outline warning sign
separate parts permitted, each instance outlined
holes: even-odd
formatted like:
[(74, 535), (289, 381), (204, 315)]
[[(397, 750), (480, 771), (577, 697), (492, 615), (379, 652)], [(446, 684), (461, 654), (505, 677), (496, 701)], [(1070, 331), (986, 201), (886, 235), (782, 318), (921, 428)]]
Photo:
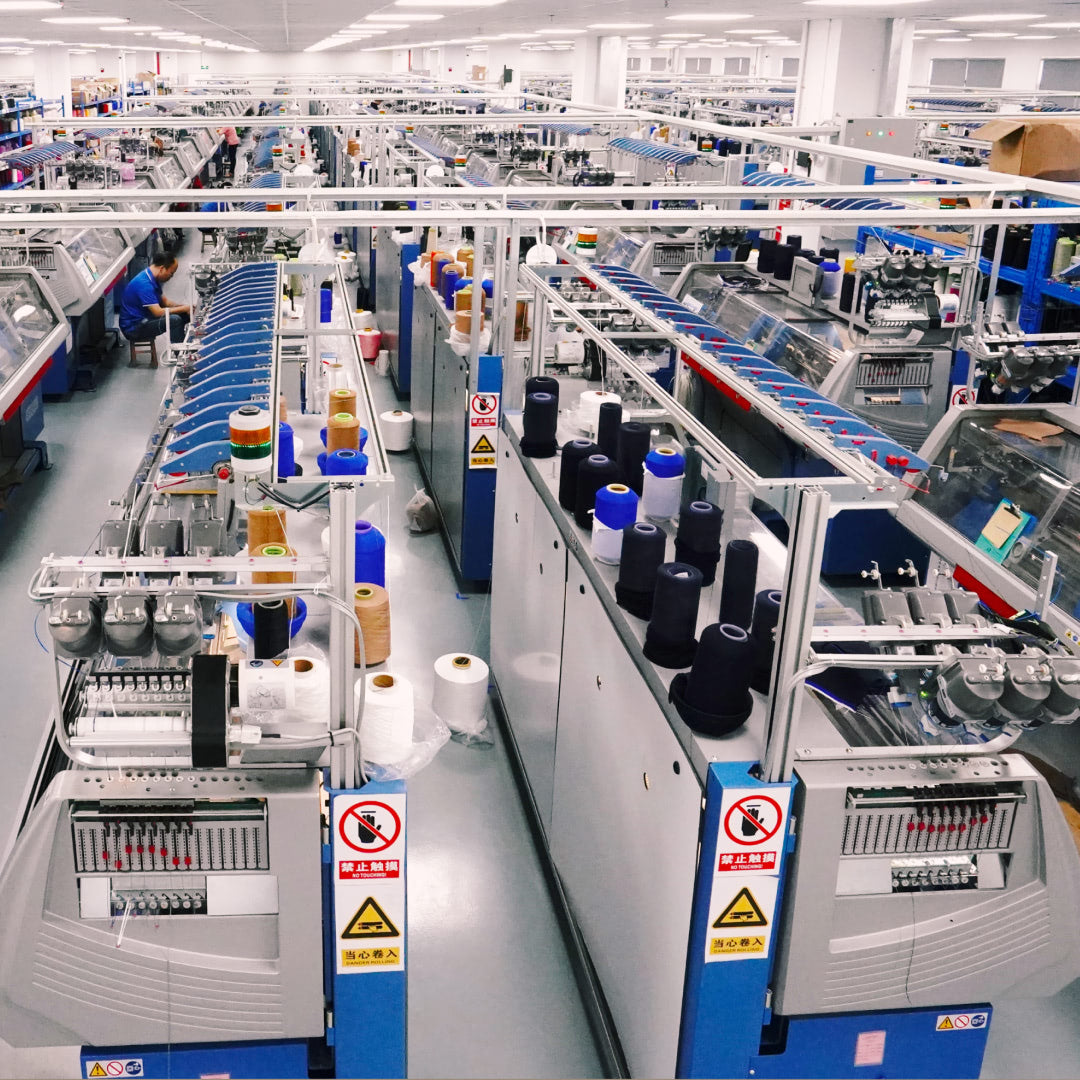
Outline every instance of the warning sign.
[(471, 395), (469, 408), (470, 416), (470, 428), (496, 428), (498, 423), (499, 393), (479, 393)]
[(362, 974), (369, 971), (405, 971), (406, 920), (405, 895), (406, 862), (405, 825), (406, 797), (402, 792), (365, 799), (350, 794), (333, 797), (333, 850), (334, 922), (338, 940), (354, 947), (337, 950), (336, 969), (339, 974)]
[(720, 929), (724, 927), (763, 927), (768, 925), (768, 920), (755, 899), (748, 887), (744, 886), (738, 893), (712, 925), (714, 929)]
[(495, 445), (487, 433), (482, 432), (478, 435), (470, 434), (471, 445), (469, 452), (469, 469), (496, 468), (497, 464)]
[(768, 957), (770, 950), (779, 880), (777, 876), (738, 876), (718, 873), (714, 875), (704, 959), (708, 962)]
[(718, 873), (731, 873), (773, 875), (778, 872), (781, 854), (786, 839), (787, 812), (790, 799), (790, 788), (778, 787), (767, 788), (768, 794), (759, 789), (726, 789), (723, 796), (718, 839), (716, 869)]
[(384, 948), (362, 949), (347, 949), (341, 950), (341, 962), (343, 967), (383, 967), (400, 964), (400, 949), (385, 947)]
[(339, 823), (339, 834), (347, 846), (358, 852), (372, 854), (386, 850), (396, 841), (401, 829), (401, 820), (394, 810), (383, 802), (366, 801), (355, 803), (346, 810)]
[(400, 937), (399, 931), (373, 897), (369, 896), (357, 911), (341, 934), (341, 939)]
[(742, 798), (727, 810), (723, 820), (725, 833), (729, 840), (737, 845), (754, 846), (764, 844), (777, 834), (783, 821), (783, 812), (777, 802), (769, 796), (760, 795)]
[(951, 1031), (978, 1030), (986, 1028), (990, 1015), (986, 1012), (969, 1013), (941, 1014), (937, 1016), (935, 1030), (940, 1032)]
[(753, 954), (764, 955), (766, 947), (766, 939), (760, 936), (755, 937), (748, 937), (712, 938), (710, 942), (710, 956), (714, 958), (744, 954)]
[(970, 393), (965, 385), (953, 385), (950, 391), (950, 406), (967, 405), (972, 405), (976, 403), (976, 395), (973, 389)]
[(129, 1058), (127, 1059), (111, 1059), (89, 1060), (84, 1063), (86, 1077), (95, 1079), (109, 1077), (115, 1078), (122, 1077), (140, 1077), (144, 1076), (143, 1058)]

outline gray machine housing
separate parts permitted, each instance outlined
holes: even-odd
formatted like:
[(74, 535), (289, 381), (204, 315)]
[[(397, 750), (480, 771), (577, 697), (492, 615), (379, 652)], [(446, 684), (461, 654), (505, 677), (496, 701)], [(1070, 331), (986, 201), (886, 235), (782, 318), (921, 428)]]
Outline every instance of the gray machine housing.
[[(55, 777), (29, 816), (0, 875), (0, 900), (5, 930), (0, 946), (0, 1029), (14, 1046), (155, 1044), (315, 1037), (323, 1033), (320, 789), (317, 771), (283, 769), (260, 771), (127, 770), (102, 773), (68, 769)], [(146, 821), (190, 807), (191, 831), (203, 831), (192, 869), (174, 868), (170, 860), (141, 856), (149, 865), (144, 869), (101, 869), (103, 851), (90, 850), (85, 838), (110, 824), (79, 826), (77, 808), (96, 805), (128, 821)], [(195, 898), (191, 907), (123, 917), (116, 910), (132, 899), (168, 897)], [(226, 824), (226, 806), (252, 807), (246, 842), (242, 828)], [(217, 833), (213, 846), (204, 842), (208, 831)]]
[[(1010, 754), (969, 759), (950, 757), (920, 761), (800, 762), (793, 812), (800, 833), (788, 880), (775, 974), (773, 1010), (788, 1015), (954, 1005), (959, 1002), (993, 1002), (1003, 996), (1049, 996), (1080, 973), (1080, 926), (1075, 918), (1080, 896), (1080, 857), (1048, 784), (1021, 756)], [(908, 830), (909, 820), (943, 824), (957, 806), (979, 806), (988, 822), (962, 831)]]

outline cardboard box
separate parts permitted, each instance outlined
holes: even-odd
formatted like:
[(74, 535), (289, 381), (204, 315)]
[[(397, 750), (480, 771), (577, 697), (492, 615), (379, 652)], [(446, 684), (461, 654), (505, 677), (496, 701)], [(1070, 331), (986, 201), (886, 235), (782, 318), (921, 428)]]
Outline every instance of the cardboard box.
[(1028, 121), (1006, 120), (990, 121), (973, 133), (973, 137), (991, 141), (990, 170), (999, 172), (1055, 181), (1080, 181), (1080, 122), (1058, 119)]

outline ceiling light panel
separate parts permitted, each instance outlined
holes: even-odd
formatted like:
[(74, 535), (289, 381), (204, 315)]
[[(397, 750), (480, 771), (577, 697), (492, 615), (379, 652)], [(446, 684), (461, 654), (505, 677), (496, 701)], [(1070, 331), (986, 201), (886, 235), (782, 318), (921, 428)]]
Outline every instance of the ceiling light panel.
[(977, 15), (967, 15), (950, 17), (948, 21), (952, 22), (973, 23), (998, 23), (1024, 21), (1031, 19), (1044, 18), (1046, 15), (1026, 13), (985, 13)]
[(27, 11), (58, 10), (63, 6), (58, 0), (0, 0), (0, 11)]
[(128, 18), (113, 16), (50, 16), (42, 19), (42, 21), (48, 23), (72, 25), (90, 25), (103, 26), (107, 24), (122, 24), (131, 22)]
[(667, 16), (666, 21), (676, 21), (702, 23), (709, 22), (727, 22), (744, 20), (752, 17), (746, 14), (732, 13), (701, 12), (703, 13), (686, 13)]

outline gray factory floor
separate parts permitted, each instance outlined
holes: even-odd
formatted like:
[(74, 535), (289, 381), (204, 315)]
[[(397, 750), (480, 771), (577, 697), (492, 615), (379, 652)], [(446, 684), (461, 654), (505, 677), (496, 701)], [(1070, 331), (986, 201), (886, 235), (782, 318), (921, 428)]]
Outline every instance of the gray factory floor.
[[(491, 749), (477, 749), (451, 742), (409, 783), (409, 1075), (413, 1077), (594, 1077), (602, 1072), (498, 728)], [(6, 700), (1, 715), (5, 752), (0, 759), (0, 846), (13, 826), (48, 714), (50, 667), (33, 631), (35, 608), (25, 597), (26, 586), (43, 553), (80, 553), (92, 543), (111, 497), (126, 487), (143, 446), (169, 371), (128, 370), (125, 355), (116, 353), (113, 366), (100, 369), (97, 392), (47, 406), (46, 433), (54, 468), (34, 476), (0, 528), (0, 678)], [(412, 454), (394, 456), (395, 486), (387, 514), (389, 540), (388, 581), (393, 603), (394, 670), (413, 681), (420, 701), (431, 694), (433, 658), (452, 649), (487, 654), (487, 597), (459, 595), (439, 536), (409, 536), (402, 507), (421, 482)], [(1080, 1078), (1080, 982), (1050, 1000), (1002, 1002), (995, 1012), (982, 1076)], [(0, 1077), (79, 1077), (77, 1048), (16, 1050), (0, 1042)], [(372, 378), (378, 407), (391, 407), (392, 393), (388, 379)], [(188, 282), (183, 267), (168, 292), (185, 294)]]

